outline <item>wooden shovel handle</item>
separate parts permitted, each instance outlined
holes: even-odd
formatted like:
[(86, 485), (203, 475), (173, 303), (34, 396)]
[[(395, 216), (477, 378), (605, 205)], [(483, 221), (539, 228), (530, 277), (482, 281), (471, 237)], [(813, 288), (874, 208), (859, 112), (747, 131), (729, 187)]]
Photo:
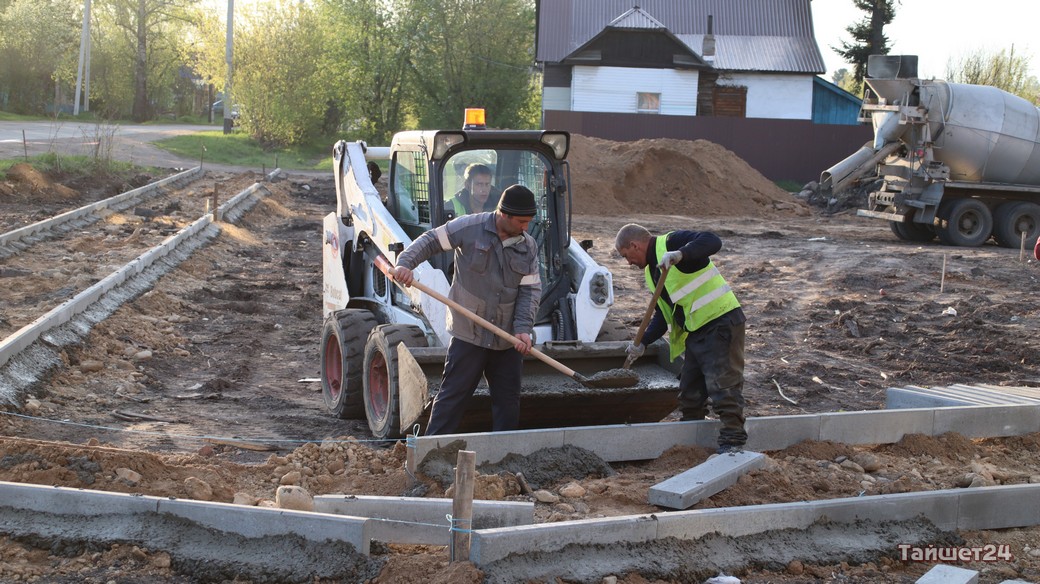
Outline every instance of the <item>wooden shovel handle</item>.
[[(521, 342), (518, 338), (451, 299), (414, 280), (410, 285), (450, 307), (479, 325), (494, 333), (501, 338), (515, 344)], [(532, 346), (530, 353), (540, 360), (567, 376), (578, 379), (579, 375), (572, 369), (543, 353)], [(398, 283), (389, 272), (392, 267), (386, 259), (380, 256), (375, 261), (377, 267), (390, 279), (403, 288), (402, 284)]]
[(643, 336), (655, 310), (657, 302), (662, 292), (668, 268), (663, 268), (653, 294), (637, 332), (634, 342), (637, 345), (641, 343)]

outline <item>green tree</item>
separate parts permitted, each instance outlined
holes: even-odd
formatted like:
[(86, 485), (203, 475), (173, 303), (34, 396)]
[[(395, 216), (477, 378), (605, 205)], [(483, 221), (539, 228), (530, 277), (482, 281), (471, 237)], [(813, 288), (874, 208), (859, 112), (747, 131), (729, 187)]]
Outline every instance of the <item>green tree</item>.
[(488, 125), (492, 127), (523, 128), (537, 126), (538, 117), (532, 119), (529, 106), (531, 93), (537, 85), (533, 78), (535, 13), (531, 0), (411, 0), (409, 10), (420, 16), (410, 69), (413, 108), (421, 127), (460, 127), (465, 107), (482, 107), (486, 109)]
[(409, 12), (405, 0), (322, 0), (321, 5), (322, 19), (326, 24), (325, 70), (328, 74), (327, 83), (334, 90), (329, 100), (335, 105), (330, 110), (330, 118), (335, 117), (359, 138), (380, 144), (388, 144), (392, 134), (402, 129), (408, 106), (406, 99), (406, 78), (414, 47), (419, 15)]
[(1040, 84), (1035, 76), (1029, 74), (1031, 60), (1028, 55), (1016, 54), (1014, 44), (1010, 49), (992, 53), (981, 50), (975, 50), (957, 60), (951, 59), (946, 64), (946, 80), (958, 83), (993, 86), (1036, 103), (1040, 94)]
[[(125, 97), (120, 94), (128, 88), (132, 96), (130, 103), (130, 115), (134, 121), (145, 121), (154, 117), (156, 111), (171, 109), (174, 105), (176, 89), (185, 72), (182, 68), (189, 52), (185, 44), (188, 39), (187, 31), (194, 14), (192, 10), (199, 0), (102, 0), (97, 3), (98, 26), (94, 46), (102, 53), (97, 61), (104, 69), (98, 73), (103, 76), (102, 85), (105, 100), (110, 109), (124, 110)], [(130, 78), (130, 87), (122, 87), (126, 76)]]
[(321, 134), (328, 101), (334, 90), (324, 84), (325, 74), (320, 56), (324, 52), (322, 25), (312, 4), (294, 0), (275, 0), (243, 15), (241, 24), (236, 20), (235, 39), (235, 59), (233, 99), (242, 106), (241, 126), (255, 139), (266, 144), (290, 145), (306, 143)]
[(76, 0), (12, 0), (0, 13), (0, 105), (17, 113), (30, 114), (44, 114), (46, 104), (59, 99), (62, 91), (74, 84), (77, 62), (82, 13)]
[(895, 0), (853, 0), (853, 4), (860, 10), (865, 12), (867, 16), (845, 29), (852, 36), (853, 42), (841, 41), (841, 48), (832, 47), (845, 61), (853, 66), (853, 78), (857, 87), (861, 87), (863, 79), (866, 75), (868, 57), (875, 54), (882, 55), (889, 53), (888, 39), (883, 32), (884, 27), (893, 21), (895, 14)]

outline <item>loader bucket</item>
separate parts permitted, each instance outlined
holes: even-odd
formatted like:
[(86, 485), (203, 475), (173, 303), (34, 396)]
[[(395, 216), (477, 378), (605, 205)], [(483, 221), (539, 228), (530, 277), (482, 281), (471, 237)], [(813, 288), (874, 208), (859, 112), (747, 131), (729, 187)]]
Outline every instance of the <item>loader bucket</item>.
[[(520, 408), (520, 429), (526, 429), (655, 422), (660, 421), (677, 407), (678, 365), (667, 362), (667, 348), (663, 343), (651, 345), (630, 370), (619, 369), (626, 359), (626, 342), (599, 342), (595, 343), (556, 343), (542, 348), (543, 352), (580, 373), (586, 383), (569, 377), (534, 358), (525, 357)], [(425, 429), (431, 402), (440, 386), (446, 347), (407, 347), (400, 345), (399, 349), (402, 428), (410, 432), (416, 422)], [(459, 432), (485, 432), (491, 430), (491, 404), (487, 386), (483, 381), (471, 400)]]

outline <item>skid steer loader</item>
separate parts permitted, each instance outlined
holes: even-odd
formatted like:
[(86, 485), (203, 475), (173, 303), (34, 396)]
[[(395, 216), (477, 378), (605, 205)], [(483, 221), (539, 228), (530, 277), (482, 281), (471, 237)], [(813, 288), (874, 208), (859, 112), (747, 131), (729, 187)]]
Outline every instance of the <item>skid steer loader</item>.
[[(377, 266), (377, 257), (391, 261), (418, 235), (455, 217), (450, 198), (463, 187), (463, 170), (472, 163), (482, 163), (493, 172), (493, 197), (510, 184), (523, 184), (536, 194), (538, 211), (528, 230), (539, 244), (543, 292), (536, 320), (535, 342), (541, 351), (577, 372), (592, 373), (621, 367), (626, 358), (623, 341), (596, 342), (614, 299), (611, 274), (588, 255), (588, 246), (570, 238), (569, 138), (567, 132), (487, 130), (478, 117), (459, 130), (407, 131), (394, 135), (390, 148), (340, 141), (333, 147), (337, 210), (323, 219), (323, 327), (320, 346), (322, 395), (328, 409), (341, 418), (366, 418), (373, 436), (393, 439), (424, 425), (441, 380), (448, 341), (445, 305), (414, 288), (398, 288)], [(640, 382), (629, 388), (588, 388), (533, 359), (525, 358), (520, 420), (521, 429), (659, 421), (676, 407), (677, 369), (668, 360), (666, 347), (654, 345), (632, 367)], [(453, 273), (453, 254), (443, 253), (414, 270), (416, 281), (445, 296)], [(490, 430), (490, 399), (483, 381), (475, 394), (459, 432)], [(375, 186), (372, 176), (380, 170), (371, 161), (389, 159), (389, 177), (383, 193)]]

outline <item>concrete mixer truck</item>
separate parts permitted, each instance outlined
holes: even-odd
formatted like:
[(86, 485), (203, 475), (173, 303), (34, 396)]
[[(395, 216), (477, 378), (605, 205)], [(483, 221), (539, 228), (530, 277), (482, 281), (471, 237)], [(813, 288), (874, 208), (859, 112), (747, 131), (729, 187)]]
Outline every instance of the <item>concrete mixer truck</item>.
[(1032, 103), (994, 87), (952, 83), (917, 78), (917, 56), (872, 55), (868, 60), (867, 88), (859, 119), (873, 123), (875, 140), (821, 174), (820, 191), (826, 197), (869, 179), (881, 185), (868, 195), (866, 208), (858, 210), (857, 215), (889, 221), (894, 234), (905, 241), (924, 242), (937, 238), (945, 245), (980, 246), (992, 237), (1001, 246), (1017, 248), (1025, 241), (1029, 245), (1040, 236), (1040, 111)]

